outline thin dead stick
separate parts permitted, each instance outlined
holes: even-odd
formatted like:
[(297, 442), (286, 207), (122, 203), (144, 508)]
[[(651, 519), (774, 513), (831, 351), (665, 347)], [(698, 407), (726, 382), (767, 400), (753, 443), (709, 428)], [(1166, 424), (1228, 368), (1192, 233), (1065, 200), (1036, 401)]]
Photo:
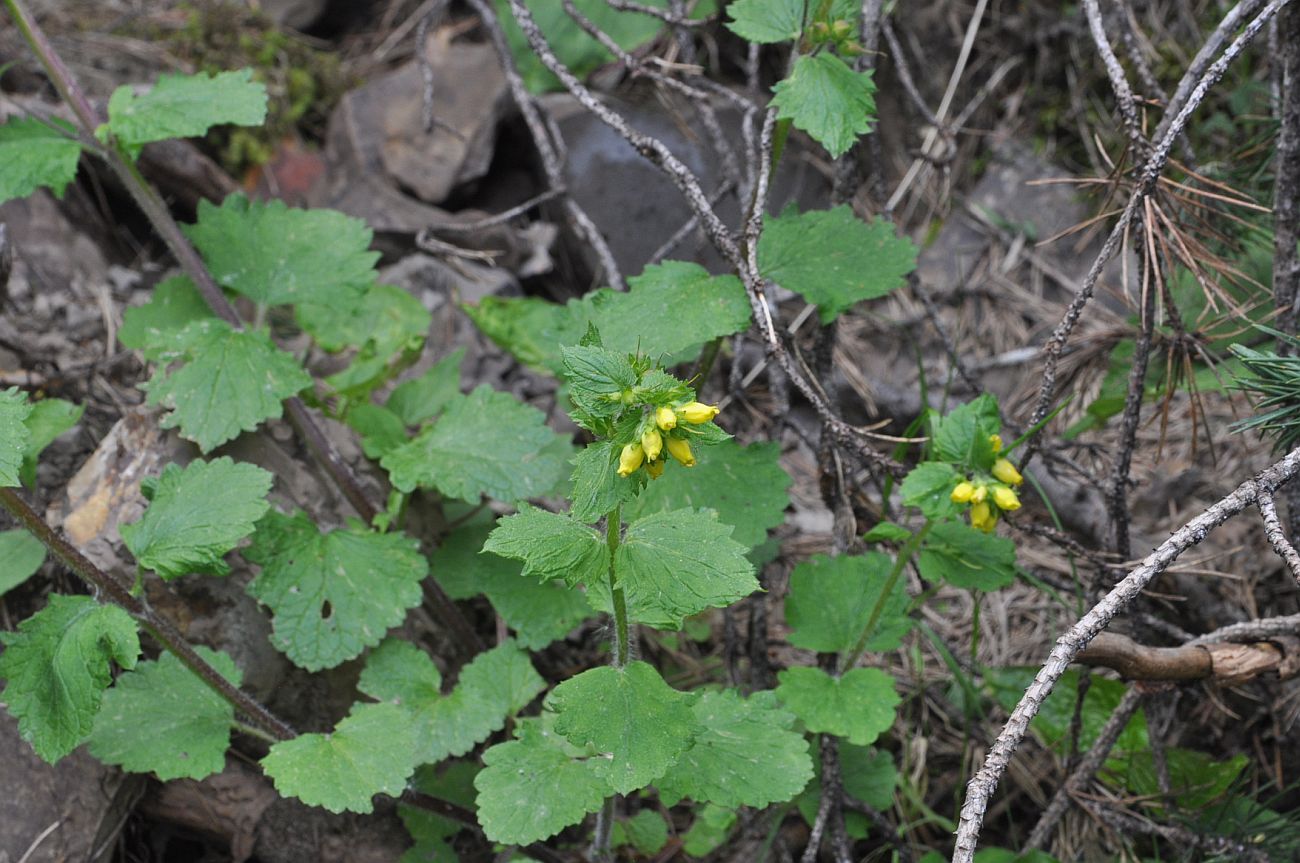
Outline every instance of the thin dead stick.
[(1099, 732), (1095, 741), (1080, 761), (1068, 780), (1058, 788), (1022, 847), (1021, 852), (1044, 848), (1053, 830), (1069, 808), (1074, 794), (1082, 790), (1090, 783), (1109, 755), (1120, 735), (1140, 706), (1143, 696), (1138, 686), (1130, 686)]
[(943, 121), (948, 115), (957, 87), (966, 68), (987, 4), (987, 0), (978, 0), (967, 27), (958, 57), (939, 107), (935, 114), (940, 124), (932, 127), (928, 130), (922, 144), (921, 153), (912, 163), (907, 173), (885, 205), (884, 213), (892, 213), (913, 182), (923, 166), (928, 166), (932, 148), (939, 137)]
[(1226, 837), (1202, 834), (1176, 825), (1159, 824), (1126, 812), (1121, 812), (1111, 808), (1081, 800), (1081, 805), (1107, 825), (1122, 832), (1158, 837), (1167, 841), (1180, 850), (1196, 848), (1245, 863), (1268, 863), (1271, 859), (1267, 853), (1244, 842)]
[[(1153, 192), (1170, 155), (1173, 144), (1183, 132), (1192, 114), (1200, 105), (1212, 87), (1219, 82), (1232, 62), (1239, 56), (1274, 15), (1291, 0), (1273, 0), (1246, 27), (1198, 81), (1180, 110), (1164, 133), (1156, 136), (1158, 141), (1142, 172), (1138, 186), (1124, 208), (1062, 318), (1044, 347), (1044, 367), (1038, 398), (1028, 423), (1031, 427), (1041, 422), (1050, 411), (1055, 392), (1057, 369), (1062, 352), (1085, 307), (1091, 298), (1104, 267), (1119, 247), (1121, 239), (1145, 198)], [(1022, 464), (1027, 464), (1037, 451), (1042, 429), (1026, 443)]]
[(1267, 538), (1274, 551), (1284, 562), (1295, 580), (1300, 584), (1300, 555), (1286, 536), (1280, 522), (1274, 501), (1271, 496), (1262, 495), (1256, 503), (1263, 520)]
[(1179, 114), (1190, 103), (1198, 81), (1206, 75), (1213, 59), (1227, 41), (1263, 4), (1265, 0), (1243, 0), (1226, 14), (1198, 51), (1179, 82), (1166, 107), (1166, 113), (1152, 136), (1152, 140), (1163, 140)]
[(12, 488), (2, 488), (0, 492), (0, 506), (11, 514), (63, 564), (96, 592), (97, 598), (122, 608), (150, 632), (158, 642), (200, 678), (209, 688), (271, 735), (272, 740), (289, 740), (296, 736), (293, 729), (250, 696), (235, 686), (196, 651), (169, 619), (160, 615), (132, 592), (131, 587), (96, 566), (48, 524)]
[[(483, 0), (469, 0), (488, 34), (504, 71), (512, 96), (529, 131), (539, 155), (548, 184), (553, 191), (565, 189), (563, 161), (557, 148), (558, 138), (553, 139), (547, 119), (525, 85), (492, 4)], [(562, 205), (579, 236), (593, 248), (603, 270), (607, 283), (617, 290), (626, 290), (626, 282), (607, 242), (591, 218), (570, 195), (564, 193)]]
[(1094, 44), (1102, 58), (1113, 91), (1132, 147), (1139, 153), (1145, 149), (1147, 144), (1137, 112), (1136, 101), (1124, 70), (1113, 50), (1106, 35), (1098, 0), (1083, 0), (1083, 5)]
[(1278, 22), (1282, 72), (1282, 93), (1279, 109), (1279, 129), (1275, 159), (1276, 173), (1274, 196), (1274, 247), (1273, 284), (1274, 302), (1280, 313), (1276, 326), (1288, 334), (1294, 333), (1300, 308), (1300, 152), (1300, 7), (1294, 6), (1281, 15)]
[(1246, 642), (1262, 640), (1272, 637), (1300, 633), (1300, 614), (1295, 614), (1229, 624), (1185, 642), (1189, 647), (1216, 642)]
[(1076, 655), (1157, 576), (1164, 571), (1185, 551), (1203, 541), (1210, 531), (1255, 503), (1261, 495), (1271, 495), (1300, 471), (1300, 448), (1297, 448), (1222, 499), (1176, 532), (1147, 557), (1060, 638), (990, 749), (984, 764), (968, 784), (957, 834), (953, 863), (971, 863), (989, 802), (1016, 749), (1027, 731), (1030, 722)]

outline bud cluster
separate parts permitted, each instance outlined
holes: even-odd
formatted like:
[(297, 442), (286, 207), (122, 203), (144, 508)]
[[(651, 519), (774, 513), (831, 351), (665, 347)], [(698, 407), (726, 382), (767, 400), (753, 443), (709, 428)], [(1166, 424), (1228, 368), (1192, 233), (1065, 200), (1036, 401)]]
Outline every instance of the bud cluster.
[(624, 445), (620, 453), (617, 473), (624, 477), (630, 476), (644, 465), (649, 478), (656, 479), (662, 474), (668, 455), (686, 467), (693, 467), (696, 461), (684, 430), (679, 430), (679, 422), (695, 425), (701, 425), (712, 421), (719, 412), (719, 407), (695, 401), (677, 405), (661, 405), (648, 414), (636, 434), (636, 439)]
[[(1014, 488), (1023, 484), (1023, 477), (1011, 461), (1001, 456), (993, 463), (989, 474), (977, 473), (957, 484), (949, 495), (952, 501), (959, 504), (968, 504), (970, 508), (970, 521), (972, 526), (987, 533), (994, 531), (1001, 512), (1011, 512), (1021, 508), (1021, 503)], [(989, 435), (989, 441), (995, 454), (1001, 451), (1003, 444), (1000, 434)]]
[(865, 52), (861, 45), (854, 37), (854, 27), (848, 20), (838, 19), (830, 22), (824, 21), (817, 21), (811, 24), (806, 34), (807, 41), (811, 43), (809, 48), (824, 44), (834, 47), (837, 52), (845, 56), (858, 56)]

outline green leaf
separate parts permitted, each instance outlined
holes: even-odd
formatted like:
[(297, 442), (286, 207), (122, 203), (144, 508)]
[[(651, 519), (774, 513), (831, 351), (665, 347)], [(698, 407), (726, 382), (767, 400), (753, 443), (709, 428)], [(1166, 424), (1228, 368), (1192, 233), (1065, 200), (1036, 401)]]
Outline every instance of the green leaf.
[(252, 532), (256, 523), (270, 507), (266, 498), (274, 479), (270, 473), (252, 464), (236, 463), (227, 456), (208, 462), (197, 460), (183, 468), (171, 463), (165, 468), (154, 486), (150, 505), (138, 522), (119, 526), (123, 541), (141, 566), (168, 580), (193, 572), (227, 576), (230, 570), (223, 557)]
[(454, 397), (440, 418), (411, 442), (385, 455), (381, 462), (394, 486), (406, 493), (418, 486), (433, 487), (448, 497), (477, 502), (483, 495), (511, 503), (549, 492), (563, 478), (568, 452), (562, 452), (561, 437), (546, 427), (544, 414), (509, 395), (482, 384), (467, 396)]
[(312, 671), (335, 666), (360, 654), (365, 647), (377, 645), (388, 629), (401, 623), (408, 609), (420, 603), (422, 595), (419, 585), (429, 568), (415, 540), (399, 534), (376, 534), (354, 526), (322, 534), (302, 511), (290, 517), (272, 510), (259, 523), (251, 545), (242, 554), (263, 570), (248, 586), (248, 592), (274, 612), (272, 643), (298, 665)]
[(943, 460), (987, 471), (991, 468), (996, 457), (989, 439), (990, 435), (997, 433), (1001, 425), (996, 400), (987, 393), (954, 409), (942, 417), (935, 413), (930, 414), (932, 444), (937, 457)]
[(597, 521), (613, 510), (616, 505), (635, 500), (637, 496), (637, 485), (631, 477), (619, 477), (617, 470), (620, 447), (611, 440), (593, 442), (579, 452), (573, 460), (571, 506), (570, 515), (579, 521), (589, 523)]
[[(526, 0), (526, 4), (546, 39), (562, 63), (579, 77), (584, 77), (600, 66), (614, 59), (601, 44), (586, 34), (554, 0)], [(647, 15), (614, 10), (602, 0), (575, 0), (575, 5), (586, 18), (623, 48), (630, 50), (653, 38), (664, 25), (659, 20)], [(562, 88), (559, 82), (532, 52), (525, 37), (515, 21), (508, 0), (495, 0), (495, 7), (524, 82), (532, 92), (539, 93)], [(647, 5), (665, 8), (665, 0), (648, 0)]]
[(771, 104), (778, 107), (778, 119), (788, 119), (824, 146), (832, 157), (838, 158), (851, 148), (859, 136), (871, 131), (876, 109), (874, 98), (875, 85), (870, 71), (856, 72), (835, 54), (824, 51), (816, 54), (799, 56), (789, 77), (775, 85)]
[(46, 554), (45, 546), (23, 528), (0, 532), (0, 596), (20, 585), (37, 572), (44, 562)]
[(222, 320), (207, 319), (189, 323), (175, 336), (174, 348), (167, 358), (180, 360), (181, 365), (170, 370), (160, 368), (143, 388), (147, 389), (149, 403), (172, 411), (160, 423), (163, 428), (180, 427), (182, 436), (195, 442), (204, 454), (244, 432), (254, 430), (263, 420), (282, 416), (282, 401), (311, 385), (312, 379), (291, 355), (277, 349), (265, 334), (234, 330)]
[(326, 382), (336, 391), (353, 393), (366, 392), (383, 382), (418, 355), (432, 321), (431, 315), (419, 300), (403, 289), (390, 285), (377, 284), (370, 287), (355, 307), (323, 306), (305, 302), (297, 305), (296, 311), (299, 321), (324, 349), (337, 352), (348, 346), (359, 348), (347, 368), (326, 378)]
[(884, 541), (903, 542), (911, 538), (913, 532), (894, 523), (886, 521), (879, 523), (863, 536), (864, 542), (880, 542)]
[(493, 524), (463, 526), (445, 538), (430, 558), (431, 571), (453, 599), (466, 599), (481, 593), (485, 595), (524, 648), (539, 650), (566, 635), (590, 615), (591, 610), (581, 592), (569, 589), (559, 582), (541, 584), (536, 579), (523, 577), (521, 564), (491, 553), (481, 554)]
[[(714, 276), (694, 263), (668, 261), (647, 268), (641, 275), (629, 279), (629, 291), (620, 293), (604, 287), (562, 306), (535, 298), (505, 299), (488, 297), (478, 306), (465, 308), (478, 326), (491, 339), (525, 363), (560, 375), (565, 371), (560, 347), (577, 345), (589, 326), (596, 326), (605, 348), (617, 355), (636, 353), (655, 358), (680, 356), (715, 338), (748, 329), (752, 313), (743, 286), (735, 276)], [(672, 321), (671, 325), (647, 327), (645, 321)]]
[[(878, 551), (858, 556), (815, 556), (797, 566), (790, 577), (790, 592), (785, 605), (786, 621), (793, 631), (788, 639), (796, 646), (827, 653), (845, 652), (854, 648), (861, 637), (893, 568), (893, 558)], [(897, 649), (912, 625), (907, 613), (910, 603), (904, 578), (896, 582), (865, 644), (867, 650), (881, 652)]]
[(282, 201), (252, 202), (237, 194), (227, 197), (220, 208), (202, 199), (198, 206), (198, 222), (185, 230), (219, 283), (259, 303), (274, 305), (305, 302), (357, 310), (367, 289), (373, 284), (378, 253), (368, 251), (373, 234), (364, 222), (332, 210), (288, 208)]
[(683, 850), (692, 857), (704, 857), (722, 845), (727, 839), (737, 819), (735, 810), (709, 803), (701, 807), (689, 829), (683, 837)]
[(457, 686), (447, 696), (441, 695), (441, 676), (428, 655), (408, 642), (390, 637), (369, 656), (358, 686), (366, 695), (396, 704), (409, 713), (411, 722), (417, 727), (417, 763), (432, 763), (465, 753), (503, 727), (506, 719), (531, 702), (545, 687), (545, 683), (533, 668), (526, 653), (509, 640), (479, 655), (462, 670)]
[(596, 416), (608, 417), (626, 408), (625, 394), (631, 394), (638, 382), (639, 376), (626, 354), (596, 346), (579, 345), (561, 348), (565, 376), (569, 384), (569, 395), (575, 405), (584, 412)]
[(624, 511), (629, 520), (653, 512), (692, 508), (715, 510), (721, 523), (733, 526), (732, 538), (749, 549), (765, 541), (769, 530), (781, 524), (789, 502), (788, 489), (792, 481), (779, 464), (780, 444), (773, 442), (744, 446), (729, 440), (716, 445), (700, 456), (695, 468), (685, 469), (675, 464), (668, 467), (660, 478), (649, 483)]
[(24, 394), (15, 387), (0, 391), (0, 487), (12, 487), (20, 485), (20, 472), (27, 449), (30, 436), (26, 421), (32, 409)]
[(816, 667), (795, 667), (778, 673), (779, 685), (775, 692), (783, 703), (801, 719), (809, 731), (834, 734), (858, 745), (869, 745), (894, 724), (897, 706), (901, 701), (894, 688), (894, 679), (877, 668), (853, 668), (837, 679)]
[(801, 791), (814, 773), (806, 739), (802, 734), (789, 730), (795, 719), (793, 715), (777, 707), (771, 692), (758, 693), (746, 700), (733, 690), (702, 693), (693, 706), (693, 712), (702, 729), (694, 744), (656, 784), (665, 805), (673, 806), (684, 797), (727, 807), (750, 806), (761, 808), (773, 803), (790, 800)]
[(711, 607), (724, 607), (761, 588), (754, 577), (752, 564), (745, 558), (747, 548), (731, 539), (732, 528), (719, 522), (713, 513), (684, 509), (671, 512), (654, 513), (631, 522), (617, 551), (616, 570), (618, 583), (625, 591), (630, 619), (664, 629), (680, 629), (684, 619)]
[(131, 86), (125, 85), (114, 90), (108, 104), (108, 129), (125, 147), (134, 148), (149, 142), (178, 138), (202, 136), (213, 126), (227, 124), (242, 126), (260, 126), (266, 117), (267, 93), (264, 84), (252, 81), (252, 70), (245, 68), (209, 76), (205, 72), (194, 75), (162, 75), (150, 92), (137, 96)]
[(736, 0), (727, 6), (727, 12), (731, 19), (726, 25), (728, 29), (745, 39), (760, 44), (773, 44), (797, 39), (803, 30), (805, 0)]
[(910, 240), (896, 236), (893, 223), (878, 219), (868, 223), (859, 219), (847, 205), (827, 210), (814, 210), (801, 213), (789, 208), (779, 216), (769, 217), (758, 248), (761, 273), (764, 277), (800, 294), (808, 301), (817, 305), (822, 323), (828, 323), (858, 302), (884, 296), (901, 286), (916, 264), (917, 250)]
[[(160, 781), (184, 778), (199, 780), (223, 770), (235, 709), (169, 652), (162, 653), (157, 661), (140, 662), (136, 669), (120, 676), (112, 689), (107, 691), (89, 740), (89, 750), (97, 759), (131, 772), (155, 774)], [(229, 655), (198, 645), (194, 650), (236, 687), (241, 684), (241, 674)]]
[[(465, 825), (419, 807), (399, 802), (398, 814), (416, 844), (399, 858), (399, 863), (455, 863), (460, 859), (448, 840), (464, 829)], [(440, 769), (427, 765), (417, 768), (411, 786), (421, 793), (459, 805), (471, 811), (475, 809), (473, 781), (479, 770), (478, 764), (462, 761), (449, 763)]]
[(59, 436), (77, 424), (84, 412), (84, 407), (62, 399), (48, 398), (33, 403), (31, 412), (25, 420), (29, 436), (19, 477), (27, 487), (34, 487), (39, 457), (42, 451)]
[(386, 407), (398, 415), (407, 426), (416, 426), (435, 416), (460, 394), (460, 368), (466, 349), (462, 347), (440, 360), (421, 376), (401, 383), (393, 390), (386, 403)]
[(898, 780), (898, 772), (891, 753), (884, 750), (842, 743), (839, 748), (841, 775), (844, 791), (850, 796), (878, 810), (887, 810), (892, 807)]
[(604, 666), (588, 670), (559, 684), (548, 699), (548, 706), (557, 713), (553, 728), (577, 747), (591, 746), (603, 757), (611, 758), (608, 779), (613, 790), (622, 795), (645, 786), (664, 774), (691, 744), (698, 729), (691, 710), (692, 697), (669, 687), (655, 669), (645, 662), (635, 661), (622, 668)]
[(373, 459), (379, 459), (408, 442), (408, 438), (405, 425), (399, 417), (387, 408), (367, 402), (363, 402), (349, 406), (345, 419), (347, 425), (360, 435), (362, 449), (366, 456)]
[(0, 643), (6, 647), (0, 655), (0, 677), (7, 682), (1, 695), (11, 714), (19, 720), (19, 732), (42, 759), (54, 764), (78, 746), (90, 732), (104, 692), (111, 680), (110, 662), (132, 669), (140, 653), (136, 622), (117, 606), (101, 605), (89, 597), (51, 594), (44, 609), (22, 622), (17, 633), (0, 633)]
[(123, 314), (123, 324), (118, 333), (118, 339), (124, 347), (144, 351), (147, 357), (154, 360), (171, 345), (175, 335), (193, 321), (215, 317), (202, 296), (187, 277), (175, 276), (160, 282), (154, 289), (149, 302), (142, 306), (128, 307)]
[(630, 845), (643, 854), (648, 855), (657, 854), (667, 843), (669, 837), (668, 826), (662, 815), (652, 809), (642, 809), (631, 818), (615, 821), (611, 831), (611, 846), (615, 848)]
[(604, 538), (594, 530), (566, 515), (552, 513), (525, 505), (518, 513), (501, 519), (483, 546), (483, 551), (522, 561), (524, 576), (534, 576), (543, 581), (559, 578), (571, 587), (584, 583), (590, 586), (607, 578), (609, 557)]
[[(692, 349), (714, 338), (742, 331), (749, 327), (753, 313), (741, 281), (733, 275), (714, 276), (698, 264), (672, 260), (646, 267), (642, 274), (628, 279), (629, 291), (617, 292), (607, 289), (590, 293), (569, 305), (578, 321), (593, 323), (600, 331), (603, 343), (609, 350), (636, 353), (658, 360)], [(658, 326), (647, 326), (647, 322), (663, 322)]]
[(399, 797), (416, 766), (413, 759), (417, 743), (414, 729), (405, 711), (392, 704), (360, 704), (330, 733), (303, 734), (293, 740), (277, 742), (260, 763), (280, 794), (337, 813), (348, 811), (366, 814), (373, 810), (372, 798), (376, 793)]
[(904, 504), (918, 507), (928, 519), (939, 520), (953, 516), (960, 512), (961, 507), (950, 499), (951, 492), (964, 477), (959, 475), (953, 466), (945, 462), (922, 462), (909, 472), (900, 485), (900, 493)]
[(929, 581), (936, 582), (945, 581), (953, 586), (970, 590), (992, 591), (1007, 586), (1015, 579), (1015, 546), (1012, 540), (984, 533), (956, 520), (935, 524), (921, 546), (917, 559), (917, 565), (922, 576)]
[[(889, 753), (840, 741), (838, 746), (840, 770), (845, 792), (877, 809), (889, 810), (893, 804), (897, 773)], [(822, 788), (818, 776), (814, 778), (796, 801), (800, 813), (809, 825), (815, 822), (821, 799)], [(859, 839), (868, 838), (876, 828), (862, 813), (847, 809), (845, 813), (845, 828), (850, 838)]]
[(559, 735), (545, 729), (539, 720), (522, 720), (517, 727), (517, 739), (491, 747), (483, 753), (484, 768), (475, 778), (479, 820), (487, 837), (497, 843), (525, 845), (554, 835), (564, 828), (582, 821), (586, 814), (599, 810), (610, 793), (607, 758), (575, 758), (566, 749)]
[(81, 146), (71, 125), (59, 119), (52, 119), (47, 122), (34, 119), (15, 119), (0, 125), (0, 203), (13, 199), (26, 197), (42, 187), (48, 187), (56, 197), (61, 198), (67, 186), (74, 180), (81, 151)]

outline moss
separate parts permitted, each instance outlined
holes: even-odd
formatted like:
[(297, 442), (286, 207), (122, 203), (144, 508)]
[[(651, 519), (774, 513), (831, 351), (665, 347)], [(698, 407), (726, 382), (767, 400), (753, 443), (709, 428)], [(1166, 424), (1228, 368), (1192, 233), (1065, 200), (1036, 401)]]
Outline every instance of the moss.
[(255, 79), (265, 83), (269, 97), (267, 123), (261, 128), (216, 129), (205, 138), (207, 144), (226, 169), (237, 177), (247, 169), (272, 159), (279, 141), (296, 131), (308, 139), (323, 139), (330, 111), (352, 83), (336, 54), (315, 49), (300, 38), (277, 28), (267, 17), (238, 3), (224, 2), (182, 3), (186, 22), (175, 29), (160, 30), (155, 23), (151, 32), (133, 34), (162, 43), (174, 57), (196, 70), (214, 72), (243, 67), (253, 68)]

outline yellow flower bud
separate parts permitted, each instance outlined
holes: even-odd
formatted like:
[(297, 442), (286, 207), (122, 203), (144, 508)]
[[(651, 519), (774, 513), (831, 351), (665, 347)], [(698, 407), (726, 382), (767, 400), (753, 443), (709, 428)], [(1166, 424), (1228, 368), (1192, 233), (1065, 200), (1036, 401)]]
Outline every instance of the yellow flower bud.
[(683, 439), (671, 437), (667, 439), (666, 444), (668, 451), (673, 457), (685, 467), (693, 467), (696, 462), (694, 455), (692, 454), (689, 442)]
[(977, 504), (985, 501), (987, 497), (987, 487), (984, 485), (978, 485), (975, 488), (970, 498), (970, 501)]
[(712, 420), (719, 412), (719, 407), (708, 405), (696, 401), (686, 404), (677, 410), (678, 416), (693, 424), (700, 424)]
[(663, 440), (659, 432), (653, 428), (643, 433), (641, 437), (641, 442), (645, 457), (647, 461), (652, 462), (660, 457), (663, 445)]
[(997, 515), (987, 502), (980, 502), (971, 507), (970, 514), (971, 526), (988, 534), (996, 528)]
[(641, 443), (632, 443), (625, 445), (620, 454), (619, 465), (617, 472), (619, 476), (627, 477), (637, 470), (641, 465), (644, 459), (644, 451)]
[(1023, 483), (1023, 477), (1011, 461), (1004, 458), (1000, 458), (995, 463), (992, 468), (991, 472), (995, 478), (1004, 483), (1017, 486)]
[(1010, 487), (1004, 485), (994, 486), (993, 495), (993, 500), (999, 509), (1010, 512), (1018, 509), (1022, 506), (1017, 495)]
[(995, 454), (1001, 452), (1003, 445), (1003, 440), (1000, 434), (991, 434), (988, 439), (992, 449)]
[(831, 36), (837, 40), (842, 40), (847, 38), (852, 32), (852, 25), (846, 20), (841, 19), (833, 22), (829, 28)]
[(677, 424), (677, 416), (673, 409), (667, 406), (660, 406), (656, 412), (656, 423), (660, 429), (666, 431), (675, 428)]
[(952, 491), (950, 495), (951, 500), (955, 503), (966, 503), (970, 501), (975, 491), (975, 486), (971, 483), (967, 481), (963, 481), (956, 486)]
[(651, 479), (656, 479), (660, 477), (664, 471), (665, 463), (662, 459), (658, 461), (653, 461), (646, 464), (646, 470)]

